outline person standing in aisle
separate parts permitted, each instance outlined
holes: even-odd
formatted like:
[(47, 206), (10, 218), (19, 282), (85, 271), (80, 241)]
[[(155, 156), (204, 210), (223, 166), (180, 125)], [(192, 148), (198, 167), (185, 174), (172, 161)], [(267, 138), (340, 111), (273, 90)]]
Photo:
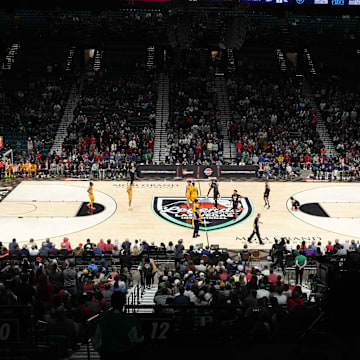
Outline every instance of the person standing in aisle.
[[(301, 250), (298, 256), (295, 257), (295, 266), (296, 280), (296, 284), (301, 286), (302, 285), (304, 269), (307, 264), (307, 259), (305, 255), (304, 257), (304, 252)], [(299, 281), (300, 279), (300, 283)]]
[(145, 259), (145, 264), (143, 265), (143, 269), (145, 281), (145, 285), (147, 288), (151, 288), (153, 279), (153, 267), (150, 261), (150, 259)]
[(253, 231), (249, 238), (248, 237), (248, 242), (252, 243), (251, 242), (252, 237), (256, 234), (259, 240), (260, 245), (262, 245), (264, 244), (261, 239), (261, 237), (259, 231), (259, 224), (263, 224), (260, 221), (261, 214), (259, 213), (258, 213), (254, 221), (253, 227)]

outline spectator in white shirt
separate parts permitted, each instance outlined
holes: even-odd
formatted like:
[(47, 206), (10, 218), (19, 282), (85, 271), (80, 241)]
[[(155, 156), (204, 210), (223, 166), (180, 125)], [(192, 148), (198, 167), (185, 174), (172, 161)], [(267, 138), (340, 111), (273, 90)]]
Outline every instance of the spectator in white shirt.
[(135, 139), (133, 139), (129, 141), (129, 147), (133, 149), (137, 148), (136, 142)]
[(199, 265), (195, 265), (195, 270), (199, 272), (205, 272), (206, 270), (206, 266), (204, 264), (204, 260), (201, 260)]
[(140, 245), (138, 240), (136, 238), (135, 242), (130, 245), (130, 251), (132, 255), (138, 255), (141, 251), (142, 250), (141, 245)]
[(265, 297), (269, 300), (270, 293), (269, 291), (265, 289), (265, 284), (262, 280), (260, 283), (259, 281), (259, 288), (256, 292), (256, 297), (257, 299), (261, 299), (261, 298)]
[(263, 271), (262, 269), (262, 273), (264, 276), (268, 276), (270, 273), (269, 269), (267, 265), (265, 265)]
[(32, 245), (29, 251), (29, 255), (32, 256), (38, 256), (39, 254), (39, 250), (38, 250), (36, 245)]
[(285, 248), (288, 253), (292, 253), (292, 246), (289, 239), (287, 240), (286, 241)]
[(350, 247), (350, 244), (349, 240), (346, 240), (342, 245), (345, 251), (348, 252)]
[(284, 293), (283, 295), (283, 291), (282, 287), (279, 287), (277, 291), (277, 295), (276, 293), (274, 296), (277, 300), (278, 301), (278, 305), (286, 305), (287, 303), (288, 298)]

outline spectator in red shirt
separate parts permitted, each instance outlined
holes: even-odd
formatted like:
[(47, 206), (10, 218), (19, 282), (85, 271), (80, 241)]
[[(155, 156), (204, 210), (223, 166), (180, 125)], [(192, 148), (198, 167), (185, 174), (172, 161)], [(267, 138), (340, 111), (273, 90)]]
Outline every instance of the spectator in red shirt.
[(54, 289), (53, 285), (49, 282), (47, 277), (45, 274), (41, 274), (38, 281), (36, 285), (38, 292), (39, 301), (45, 305), (51, 305), (53, 301), (54, 297)]
[(328, 244), (326, 246), (326, 251), (329, 252), (333, 251), (334, 247), (331, 242), (332, 241), (328, 241)]
[(112, 251), (114, 249), (114, 245), (112, 244), (110, 239), (108, 239), (106, 244), (105, 245), (105, 251)]
[(236, 144), (236, 148), (239, 152), (240, 151), (243, 149), (243, 145), (240, 141), (240, 139)]
[(106, 245), (103, 239), (100, 239), (99, 244), (98, 242), (97, 247), (98, 247), (102, 250), (103, 254), (106, 250)]
[(85, 283), (83, 287), (83, 291), (88, 292), (92, 292), (93, 290), (93, 283), (91, 278), (87, 278)]
[(148, 142), (148, 146), (150, 149), (154, 150), (154, 141), (151, 137)]
[(251, 269), (247, 269), (246, 272), (247, 272), (246, 277), (247, 284), (249, 281), (250, 281), (253, 275), (251, 272)]
[(0, 242), (0, 259), (6, 258), (8, 257), (10, 253), (7, 248), (3, 246), (2, 242)]
[(305, 303), (301, 296), (301, 289), (298, 285), (297, 287), (295, 287), (293, 291), (292, 296), (288, 301), (288, 310), (289, 312), (293, 310), (296, 306), (300, 305), (304, 305)]
[(79, 308), (80, 312), (83, 316), (86, 319), (90, 318), (93, 314), (92, 308), (88, 306), (88, 302), (87, 295), (84, 295), (82, 299), (81, 304)]
[(200, 153), (201, 155), (202, 149), (202, 145), (200, 144), (196, 146), (195, 150), (197, 157)]
[(278, 275), (274, 274), (273, 269), (270, 269), (270, 273), (267, 277), (269, 282), (273, 284), (276, 284), (278, 279), (277, 280), (277, 276)]
[(62, 249), (64, 244), (65, 245), (65, 249), (69, 251), (71, 251), (72, 250), (71, 245), (68, 238), (66, 237), (64, 237), (64, 239), (62, 243), (61, 242), (61, 247)]
[(226, 269), (221, 269), (219, 276), (219, 277), (222, 281), (226, 281), (227, 279), (227, 274)]

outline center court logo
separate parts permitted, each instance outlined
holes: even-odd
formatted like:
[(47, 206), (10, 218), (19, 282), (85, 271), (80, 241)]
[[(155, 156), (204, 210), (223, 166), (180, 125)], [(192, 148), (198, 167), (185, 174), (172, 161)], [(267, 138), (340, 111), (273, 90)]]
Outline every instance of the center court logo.
[[(251, 216), (253, 211), (253, 206), (250, 198), (246, 197), (242, 199), (238, 211), (238, 216), (236, 220), (234, 220), (234, 213), (230, 197), (224, 197), (218, 200), (218, 207), (215, 209), (214, 200), (212, 199), (208, 199), (205, 197), (199, 197), (200, 213), (203, 220), (205, 220), (205, 224), (200, 226), (200, 230), (205, 231), (210, 231), (228, 227), (244, 222), (247, 218)], [(185, 197), (154, 197), (152, 203), (152, 209), (155, 214), (167, 222), (180, 226), (188, 228), (192, 228), (192, 209), (187, 209), (187, 202)]]

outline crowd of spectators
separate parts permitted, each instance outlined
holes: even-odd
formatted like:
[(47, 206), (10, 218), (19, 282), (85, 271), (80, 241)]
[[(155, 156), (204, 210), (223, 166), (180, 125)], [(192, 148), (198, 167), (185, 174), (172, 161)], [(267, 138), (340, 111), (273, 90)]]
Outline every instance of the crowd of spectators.
[[(191, 246), (186, 251), (181, 239), (175, 246), (172, 242), (158, 246), (137, 240), (131, 242), (127, 239), (123, 242), (107, 240), (93, 244), (90, 239), (72, 249), (69, 239), (65, 237), (58, 251), (49, 238), (37, 249), (32, 240), (21, 248), (14, 238), (7, 249), (0, 243), (0, 305), (31, 305), (34, 319), (47, 322), (48, 334), (65, 336), (66, 340), (62, 349), (65, 355), (69, 349), (76, 350), (79, 342), (86, 340), (86, 320), (97, 314), (106, 313), (114, 300), (114, 293), (122, 294), (123, 306), (129, 289), (138, 283), (147, 288), (158, 287), (154, 297), (155, 306), (154, 311), (168, 314), (177, 313), (176, 306), (188, 306), (196, 312), (206, 307), (214, 310), (211, 326), (240, 328), (249, 336), (261, 335), (268, 339), (277, 332), (284, 334), (289, 327), (296, 332), (304, 331), (316, 317), (326, 294), (326, 286), (320, 285), (316, 276), (307, 274), (304, 285), (303, 278), (303, 269), (310, 260), (323, 255), (343, 257), (352, 252), (359, 252), (360, 246), (354, 241), (328, 243), (325, 247), (320, 243), (303, 243), (293, 248), (289, 240), (275, 241), (270, 253), (271, 261), (264, 260), (255, 265), (252, 259), (253, 253), (245, 244), (243, 249), (234, 254), (217, 246), (213, 248)], [(279, 271), (282, 267), (279, 261), (282, 252), (292, 257), (292, 264), (296, 269), (296, 281), (290, 280)], [(173, 256), (161, 265), (150, 255), (160, 249)], [(299, 320), (298, 327), (294, 330), (294, 316)], [(303, 323), (301, 318), (305, 313), (310, 316)], [(80, 266), (76, 258), (82, 258)], [(295, 310), (299, 306), (303, 308)]]
[[(55, 358), (63, 358), (68, 356), (70, 351), (76, 351), (79, 343), (87, 338), (85, 323), (87, 319), (108, 309), (111, 305), (111, 297), (113, 293), (120, 292), (125, 298), (128, 288), (132, 285), (131, 264), (128, 259), (126, 243), (121, 247), (124, 254), (120, 263), (116, 266), (111, 266), (103, 259), (96, 261), (94, 256), (97, 248), (109, 249), (109, 243), (100, 242), (97, 247), (88, 241), (84, 246), (78, 246), (73, 252), (68, 241), (64, 238), (64, 245), (57, 253), (50, 240), (44, 242), (39, 251), (32, 244), (29, 252), (25, 245), (21, 250), (15, 240), (9, 245), (11, 257), (3, 255), (7, 253), (1, 243), (0, 305), (30, 305), (34, 323), (40, 320), (47, 322), (47, 332), (49, 339), (58, 338), (57, 342)], [(74, 256), (76, 252), (84, 254), (85, 265), (81, 267), (75, 265)], [(18, 260), (15, 260), (14, 255), (18, 255)], [(87, 256), (91, 257), (87, 261)]]
[[(0, 95), (2, 105), (0, 111), (1, 118), (0, 123), (0, 130), (1, 134), (5, 135), (4, 147), (10, 147), (6, 140), (7, 137), (14, 138), (12, 147), (15, 152), (17, 161), (25, 156), (33, 160), (38, 150), (41, 152), (47, 149), (52, 145), (66, 102), (71, 81), (67, 80), (57, 73), (52, 74), (52, 66), (48, 65), (51, 67), (50, 72), (37, 78), (32, 77), (28, 78), (25, 74), (18, 74), (18, 79), (8, 79), (1, 90)], [(26, 136), (28, 140), (26, 144), (22, 143), (22, 137)]]
[(275, 74), (267, 69), (264, 64), (260, 69), (260, 65), (243, 61), (238, 67), (233, 79), (229, 78), (227, 83), (233, 119), (229, 125), (229, 134), (232, 142), (236, 143), (236, 159), (239, 164), (259, 165), (260, 172), (267, 176), (273, 175), (274, 177), (293, 178), (303, 169), (311, 170), (312, 163), (316, 155), (319, 163), (327, 161), (326, 151), (316, 132), (317, 119), (315, 111), (311, 108), (309, 99), (303, 93), (302, 88), (295, 78), (287, 76), (283, 78), (280, 74)]
[[(6, 175), (21, 176), (87, 176), (116, 179), (127, 177), (132, 164), (153, 164), (156, 91), (156, 81), (154, 76), (139, 70), (129, 75), (121, 75), (119, 80), (105, 79), (101, 76), (87, 79), (83, 89), (80, 103), (77, 107), (60, 155), (47, 153), (52, 144), (64, 107), (70, 83), (49, 65), (47, 77), (33, 78), (20, 87), (13, 84), (11, 88), (3, 87), (0, 96), (2, 100), (0, 130), (5, 136), (4, 151), (11, 147), (6, 142), (7, 134), (17, 136), (16, 145), (12, 144), (16, 163), (26, 162), (35, 165), (36, 171), (26, 171), (25, 163)], [(310, 101), (303, 93), (301, 80), (287, 75), (272, 74), (271, 69), (244, 59), (237, 62), (237, 71), (227, 81), (232, 118), (228, 130), (231, 142), (236, 146), (236, 159), (233, 164), (259, 166), (258, 177), (294, 179), (304, 171), (312, 173), (316, 179), (333, 180), (356, 180), (359, 176), (359, 144), (356, 125), (359, 108), (359, 97), (355, 89), (347, 88), (336, 75), (313, 92), (338, 154), (330, 158), (316, 131), (318, 113), (311, 108)], [(165, 148), (166, 164), (192, 164), (219, 165), (227, 163), (223, 156), (223, 143), (221, 114), (217, 107), (217, 97), (213, 76), (186, 66), (172, 73), (172, 83), (170, 101), (170, 116), (167, 126), (167, 144)], [(26, 145), (20, 143), (23, 135), (27, 136)]]
[(334, 75), (325, 83), (319, 84), (314, 92), (314, 96), (318, 104), (320, 111), (336, 150), (342, 158), (344, 158), (346, 163), (353, 159), (359, 160), (360, 144), (357, 122), (359, 118), (358, 114), (360, 110), (360, 98), (358, 90), (342, 79), (338, 76)]
[(172, 74), (172, 83), (170, 95), (170, 117), (167, 126), (167, 133), (168, 139), (166, 149), (166, 164), (215, 164), (219, 165), (223, 163), (223, 137), (221, 133), (222, 126), (221, 121), (221, 114), (217, 108), (217, 98), (213, 76), (194, 70), (185, 68)]
[[(44, 80), (38, 82), (44, 86), (43, 92), (35, 92), (32, 85), (31, 97), (22, 91), (16, 92), (17, 103), (18, 112), (3, 107), (2, 111), (7, 122), (14, 132), (21, 135), (23, 130), (31, 136), (34, 132), (34, 137), (29, 136), (26, 146), (28, 151), (16, 152), (15, 160), (17, 165), (5, 173), (10, 176), (39, 176), (43, 177), (58, 176), (91, 176), (95, 178), (123, 178), (128, 176), (132, 164), (141, 163), (151, 164), (154, 150), (154, 133), (156, 96), (154, 95), (156, 84), (151, 75), (147, 76), (143, 73), (138, 72), (130, 75), (123, 75), (119, 80), (89, 79), (84, 87), (80, 102), (75, 110), (74, 120), (68, 129), (68, 134), (64, 141), (61, 154), (41, 152), (44, 144), (51, 145), (56, 131), (51, 130), (58, 125), (64, 106), (66, 86), (60, 86)], [(5, 165), (0, 171), (8, 170)], [(19, 113), (24, 107), (24, 115)], [(29, 103), (29, 98), (35, 100)], [(10, 121), (10, 116), (15, 121)]]
[[(51, 257), (51, 258), (60, 257), (61, 259), (79, 257), (83, 259), (88, 259), (95, 257), (96, 259), (112, 257), (122, 257), (123, 260), (126, 261), (126, 265), (131, 265), (130, 257), (125, 260), (125, 256), (137, 256), (144, 252), (152, 251), (153, 249), (157, 249), (153, 242), (149, 244), (146, 240), (140, 240), (136, 239), (132, 244), (127, 238), (121, 244), (118, 239), (110, 240), (112, 239), (100, 239), (97, 244), (93, 243), (88, 238), (84, 244), (81, 243), (73, 248), (68, 238), (65, 236), (58, 249), (55, 244), (48, 239), (42, 243), (40, 248), (33, 239), (30, 239), (28, 243), (23, 243), (21, 249), (15, 238), (14, 238), (7, 249), (1, 242), (1, 250), (0, 259), (10, 259), (13, 255), (16, 259), (17, 256), (21, 257), (42, 258), (40, 259)], [(162, 242), (159, 248), (168, 251), (175, 250), (171, 247), (172, 243), (170, 242), (167, 248)]]
[(141, 72), (137, 72), (130, 75), (124, 75), (118, 80), (107, 80), (99, 78), (89, 79), (82, 92), (82, 97), (75, 111), (74, 122), (68, 127), (68, 135), (63, 142), (62, 161), (78, 169), (83, 168), (90, 170), (106, 170), (106, 174), (121, 176), (125, 168), (131, 163), (152, 163), (154, 143), (155, 109), (156, 101), (154, 80), (151, 75), (147, 75)]
[(316, 179), (331, 180), (345, 180), (350, 181), (358, 179), (360, 174), (359, 169), (359, 144), (356, 133), (356, 123), (358, 115), (359, 105), (359, 99), (357, 95), (356, 88), (337, 75), (332, 75), (325, 81), (314, 83), (314, 97), (316, 101), (321, 115), (326, 125), (330, 138), (334, 143), (336, 154), (332, 156), (321, 156), (321, 154), (314, 154), (311, 158), (313, 175)]

